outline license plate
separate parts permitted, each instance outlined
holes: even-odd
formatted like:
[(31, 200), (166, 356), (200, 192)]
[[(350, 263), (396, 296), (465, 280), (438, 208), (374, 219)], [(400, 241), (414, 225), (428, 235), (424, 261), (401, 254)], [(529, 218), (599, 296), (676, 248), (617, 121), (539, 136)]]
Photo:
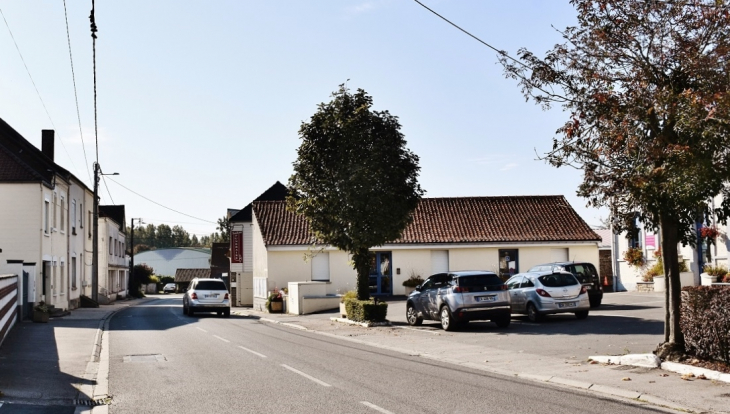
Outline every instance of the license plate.
[(590, 285), (586, 285), (584, 286), (587, 290), (591, 290), (592, 288), (592, 286)]
[(558, 303), (558, 307), (561, 308), (572, 307), (576, 307), (576, 302), (567, 302), (565, 303)]
[(209, 298), (218, 298), (219, 294), (205, 294), (204, 297)]
[(479, 296), (475, 299), (479, 302), (493, 302), (496, 300), (496, 296)]

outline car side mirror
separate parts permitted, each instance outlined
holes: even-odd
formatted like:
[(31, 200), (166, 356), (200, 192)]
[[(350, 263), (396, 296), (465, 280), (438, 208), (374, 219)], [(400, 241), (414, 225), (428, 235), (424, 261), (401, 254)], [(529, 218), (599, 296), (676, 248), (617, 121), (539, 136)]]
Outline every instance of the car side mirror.
[(414, 288), (415, 291), (419, 291), (420, 292), (422, 288), (422, 285), (419, 285)]

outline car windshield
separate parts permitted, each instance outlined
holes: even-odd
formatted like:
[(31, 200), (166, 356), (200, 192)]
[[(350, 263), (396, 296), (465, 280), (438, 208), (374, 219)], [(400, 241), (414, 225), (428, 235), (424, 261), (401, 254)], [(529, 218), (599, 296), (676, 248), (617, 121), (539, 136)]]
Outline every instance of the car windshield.
[(226, 290), (226, 288), (225, 284), (221, 281), (199, 281), (195, 288), (197, 290)]
[(529, 272), (536, 272), (551, 271), (553, 270), (553, 266), (551, 265), (537, 265), (539, 266), (535, 266), (530, 269), (529, 268)]
[(554, 273), (556, 274), (540, 276), (538, 279), (544, 286), (549, 287), (558, 287), (571, 286), (579, 284), (575, 277), (571, 274)]
[(469, 292), (495, 291), (502, 290), (503, 281), (496, 275), (481, 274), (483, 275), (476, 275), (462, 276), (458, 278), (458, 286), (462, 288), (468, 289)]

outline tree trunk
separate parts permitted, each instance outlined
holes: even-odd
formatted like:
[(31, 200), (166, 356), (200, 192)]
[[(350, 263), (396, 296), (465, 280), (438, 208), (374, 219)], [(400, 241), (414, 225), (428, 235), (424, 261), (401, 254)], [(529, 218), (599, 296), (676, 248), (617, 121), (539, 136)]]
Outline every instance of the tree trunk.
[(678, 248), (679, 236), (677, 223), (664, 217), (660, 218), (662, 252), (663, 262), (667, 284), (667, 290), (665, 294), (665, 342), (671, 344), (676, 347), (684, 348), (684, 339), (680, 327), (681, 284), (680, 279), (678, 259)]
[(357, 296), (358, 300), (368, 300), (370, 296), (369, 283), (370, 259), (369, 249), (359, 249), (351, 253), (353, 256), (354, 267), (357, 273)]

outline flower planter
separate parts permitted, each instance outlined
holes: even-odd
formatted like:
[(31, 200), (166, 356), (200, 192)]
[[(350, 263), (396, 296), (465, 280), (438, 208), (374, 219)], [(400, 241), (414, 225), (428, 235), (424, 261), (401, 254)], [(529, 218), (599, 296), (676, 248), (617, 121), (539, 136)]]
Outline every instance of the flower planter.
[(283, 302), (281, 301), (272, 301), (270, 304), (270, 312), (274, 313), (278, 313), (282, 312), (283, 308)]
[(665, 277), (655, 277), (653, 278), (654, 284), (654, 291), (657, 292), (664, 292), (666, 289), (666, 284)]
[(42, 323), (47, 323), (49, 320), (50, 313), (34, 310), (33, 312), (33, 316), (32, 318), (33, 322)]
[(339, 306), (339, 310), (341, 318), (347, 318), (347, 314), (346, 307), (345, 303), (340, 302)]
[(640, 292), (653, 292), (654, 290), (654, 282), (637, 282), (637, 291)]
[(713, 283), (717, 282), (717, 276), (707, 275), (709, 274), (703, 273), (700, 275), (701, 281), (701, 285), (706, 286), (712, 285)]
[(690, 286), (695, 286), (694, 272), (681, 272), (680, 275), (680, 281), (681, 287)]

